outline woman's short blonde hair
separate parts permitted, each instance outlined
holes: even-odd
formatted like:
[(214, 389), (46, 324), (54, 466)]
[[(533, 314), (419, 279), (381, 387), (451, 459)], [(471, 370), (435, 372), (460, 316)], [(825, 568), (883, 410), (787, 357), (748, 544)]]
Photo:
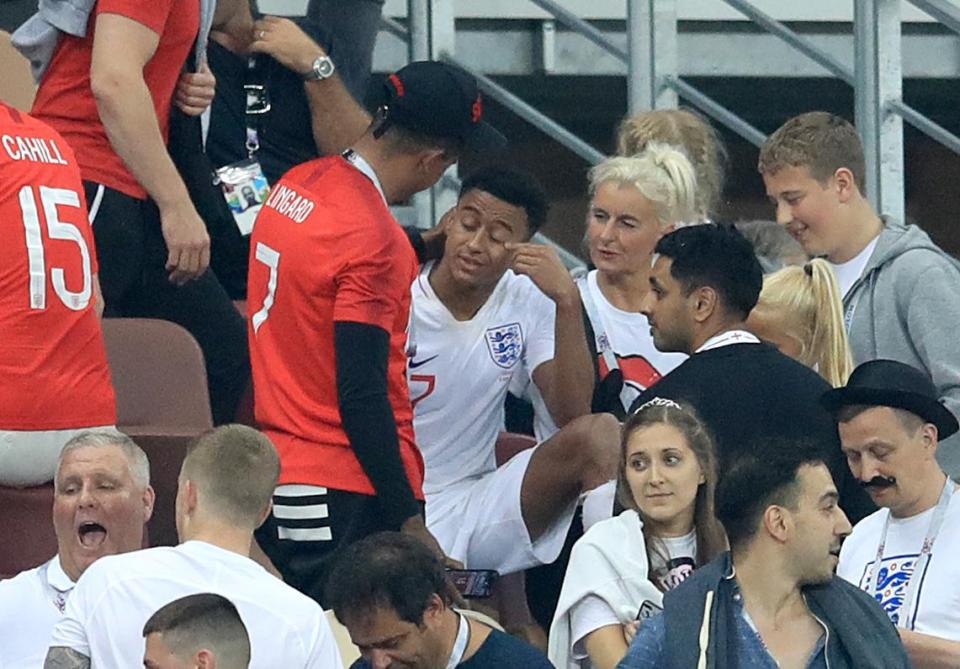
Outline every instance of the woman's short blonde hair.
[(628, 157), (621, 156), (608, 158), (592, 168), (589, 173), (589, 189), (591, 198), (602, 184), (609, 182), (632, 186), (652, 202), (662, 225), (691, 223), (699, 218), (697, 207), (697, 182), (694, 168), (681, 148), (658, 142), (650, 142), (642, 153)]
[(834, 387), (844, 386), (854, 367), (844, 324), (844, 311), (836, 277), (827, 260), (815, 259), (801, 266), (789, 266), (765, 277), (758, 303), (754, 310), (757, 316), (774, 322), (785, 333), (797, 341), (801, 347), (800, 362), (818, 371)]
[(727, 156), (725, 148), (711, 124), (697, 113), (687, 108), (648, 111), (624, 118), (619, 126), (617, 136), (617, 155), (629, 156), (642, 152), (652, 141), (682, 146), (695, 169), (698, 188), (696, 208), (700, 218), (715, 216), (721, 203), (724, 178), (724, 168)]

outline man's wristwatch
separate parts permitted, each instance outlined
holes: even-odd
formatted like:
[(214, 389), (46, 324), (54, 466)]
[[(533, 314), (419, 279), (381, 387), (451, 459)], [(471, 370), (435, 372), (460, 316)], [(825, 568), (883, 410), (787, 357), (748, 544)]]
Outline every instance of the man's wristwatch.
[(321, 55), (314, 60), (310, 71), (304, 75), (304, 78), (309, 81), (313, 80), (317, 81), (326, 79), (332, 76), (336, 70), (333, 62), (328, 55)]

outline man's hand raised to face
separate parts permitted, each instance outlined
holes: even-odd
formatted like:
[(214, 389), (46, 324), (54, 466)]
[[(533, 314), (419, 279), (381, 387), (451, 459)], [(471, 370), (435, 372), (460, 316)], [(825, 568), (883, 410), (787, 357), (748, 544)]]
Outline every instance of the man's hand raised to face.
[(506, 248), (513, 253), (511, 267), (515, 273), (528, 276), (541, 291), (557, 304), (571, 304), (579, 300), (579, 292), (569, 272), (560, 259), (555, 249), (546, 245), (534, 243), (507, 243)]

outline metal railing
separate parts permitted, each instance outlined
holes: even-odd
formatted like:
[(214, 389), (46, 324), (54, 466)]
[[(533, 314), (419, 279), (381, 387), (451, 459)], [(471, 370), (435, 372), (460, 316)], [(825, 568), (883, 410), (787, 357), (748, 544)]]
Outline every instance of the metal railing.
[[(900, 14), (901, 0), (854, 0), (854, 68), (818, 47), (813, 41), (756, 7), (750, 0), (720, 0), (739, 13), (854, 88), (856, 124), (863, 140), (868, 170), (866, 190), (877, 210), (901, 219), (904, 213), (903, 182), (903, 121), (952, 150), (960, 154), (960, 138), (903, 101)], [(562, 24), (627, 66), (629, 112), (635, 113), (648, 109), (676, 107), (678, 97), (757, 147), (766, 140), (765, 134), (682, 78), (678, 74), (676, 0), (627, 0), (627, 46), (626, 50), (592, 24), (579, 17), (554, 0), (528, 0)], [(456, 59), (454, 52), (454, 19), (450, 0), (408, 0), (408, 28), (386, 18), (383, 27), (409, 42), (411, 59), (433, 58), (456, 64), (474, 75), (486, 94), (591, 164), (603, 158), (599, 151), (476, 69)], [(960, 8), (948, 0), (907, 0), (951, 30), (960, 34)], [(435, 191), (429, 213), (436, 220), (436, 199), (444, 196)]]
[[(900, 0), (855, 0), (854, 31), (855, 66), (852, 70), (782, 23), (759, 10), (746, 0), (722, 0), (727, 4), (820, 65), (829, 72), (854, 88), (856, 121), (863, 140), (868, 170), (866, 189), (875, 207), (902, 220), (904, 216), (902, 120), (955, 152), (960, 153), (960, 138), (950, 132), (907, 104), (902, 99)], [(953, 30), (960, 32), (960, 9), (945, 0), (910, 0), (913, 4)]]

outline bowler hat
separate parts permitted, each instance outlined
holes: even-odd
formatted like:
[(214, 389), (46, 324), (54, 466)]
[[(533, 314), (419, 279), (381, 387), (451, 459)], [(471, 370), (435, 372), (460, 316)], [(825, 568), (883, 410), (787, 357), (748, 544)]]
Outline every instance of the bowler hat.
[(958, 420), (938, 399), (936, 388), (927, 374), (906, 364), (891, 360), (878, 359), (866, 362), (858, 366), (851, 375), (846, 386), (828, 391), (821, 397), (821, 404), (832, 413), (836, 413), (840, 408), (851, 405), (884, 406), (908, 411), (937, 426), (939, 440), (944, 439), (958, 431)]

